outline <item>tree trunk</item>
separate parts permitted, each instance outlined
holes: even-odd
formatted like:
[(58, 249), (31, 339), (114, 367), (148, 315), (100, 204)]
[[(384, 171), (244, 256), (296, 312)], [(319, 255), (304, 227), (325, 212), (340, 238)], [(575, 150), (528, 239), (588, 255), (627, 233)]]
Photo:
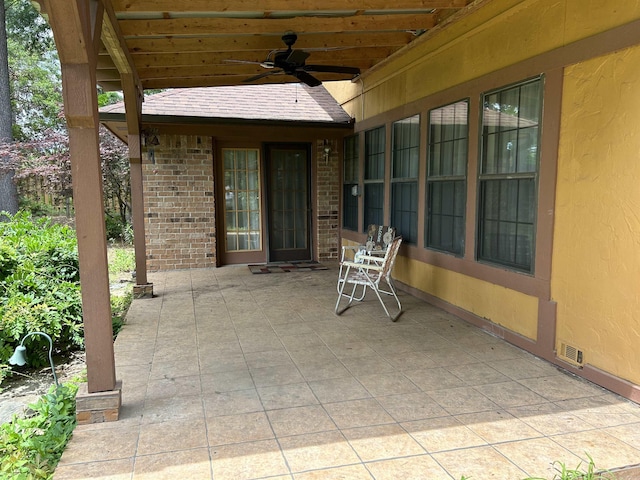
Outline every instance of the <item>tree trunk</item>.
[[(8, 142), (12, 141), (12, 117), (9, 76), (5, 8), (4, 0), (0, 0), (0, 142)], [(18, 199), (17, 188), (13, 180), (14, 172), (10, 169), (4, 169), (2, 164), (8, 161), (0, 157), (0, 211), (6, 211), (12, 214), (16, 213), (18, 209)]]

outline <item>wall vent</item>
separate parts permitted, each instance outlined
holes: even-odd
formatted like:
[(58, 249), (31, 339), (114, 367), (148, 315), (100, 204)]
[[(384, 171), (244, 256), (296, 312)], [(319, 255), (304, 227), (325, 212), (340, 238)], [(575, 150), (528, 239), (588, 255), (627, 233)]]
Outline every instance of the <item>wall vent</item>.
[(576, 347), (563, 342), (562, 342), (560, 346), (560, 350), (559, 357), (564, 360), (574, 365), (581, 367), (583, 366), (583, 351)]

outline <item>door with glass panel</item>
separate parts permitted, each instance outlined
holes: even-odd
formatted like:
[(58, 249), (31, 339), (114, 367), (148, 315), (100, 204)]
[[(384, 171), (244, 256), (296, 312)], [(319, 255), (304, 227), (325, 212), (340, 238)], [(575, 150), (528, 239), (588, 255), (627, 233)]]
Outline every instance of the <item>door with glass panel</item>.
[(286, 261), (311, 260), (310, 209), (310, 183), (309, 144), (268, 144), (266, 150), (268, 221), (269, 261)]
[(224, 210), (223, 215), (224, 251), (222, 257), (223, 263), (228, 264), (259, 262), (265, 261), (265, 255), (263, 247), (262, 222), (261, 191), (260, 150), (256, 148), (222, 148), (222, 162), (224, 185), (222, 204)]

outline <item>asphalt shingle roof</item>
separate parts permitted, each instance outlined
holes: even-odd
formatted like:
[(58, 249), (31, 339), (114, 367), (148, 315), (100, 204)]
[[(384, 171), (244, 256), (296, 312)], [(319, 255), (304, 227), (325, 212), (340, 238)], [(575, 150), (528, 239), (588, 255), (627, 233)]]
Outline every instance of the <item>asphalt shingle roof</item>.
[[(328, 123), (350, 123), (351, 119), (349, 116), (323, 86), (309, 87), (303, 84), (274, 84), (174, 89), (147, 96), (142, 105), (142, 114), (164, 116), (254, 120), (259, 121), (292, 121)], [(124, 113), (124, 102), (102, 107), (99, 112), (119, 114)]]

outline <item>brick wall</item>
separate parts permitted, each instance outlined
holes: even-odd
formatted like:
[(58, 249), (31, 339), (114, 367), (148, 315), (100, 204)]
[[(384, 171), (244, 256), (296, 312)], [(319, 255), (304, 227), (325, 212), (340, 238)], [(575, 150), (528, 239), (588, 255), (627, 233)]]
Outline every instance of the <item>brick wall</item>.
[[(316, 217), (317, 231), (318, 261), (338, 259), (338, 245), (340, 182), (340, 159), (339, 150), (340, 146), (336, 140), (317, 140), (316, 145), (317, 196), (317, 213)], [(330, 148), (329, 155), (325, 153), (325, 148)]]
[[(191, 135), (159, 135), (160, 144), (153, 148), (153, 155), (149, 146), (143, 149), (143, 165), (144, 201), (147, 259), (148, 271), (214, 267), (216, 263), (216, 228), (212, 150), (212, 137)], [(338, 241), (340, 184), (339, 171), (341, 158), (338, 151), (341, 146), (338, 141), (317, 140), (315, 144), (316, 200), (316, 233), (317, 257), (319, 261), (338, 259)], [(324, 153), (327, 146), (331, 149), (329, 154)]]
[(143, 163), (144, 201), (147, 259), (147, 267), (149, 271), (211, 267), (215, 266), (216, 251), (215, 238), (215, 217), (214, 184), (211, 137), (190, 135), (159, 135), (160, 144), (153, 148), (153, 154), (146, 147)]

